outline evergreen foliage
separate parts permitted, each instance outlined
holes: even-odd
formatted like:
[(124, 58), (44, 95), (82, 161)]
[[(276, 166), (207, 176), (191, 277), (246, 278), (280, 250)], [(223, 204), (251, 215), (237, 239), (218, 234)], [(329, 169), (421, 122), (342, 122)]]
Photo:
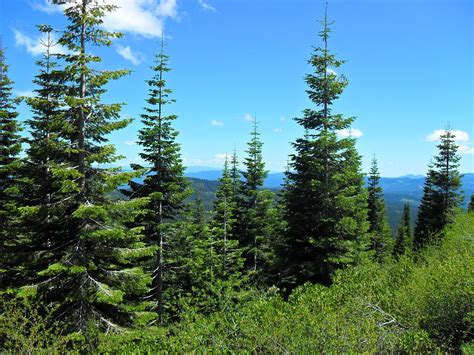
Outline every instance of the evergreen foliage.
[(10, 282), (7, 280), (13, 277), (11, 268), (17, 263), (14, 257), (10, 257), (10, 249), (15, 245), (17, 237), (15, 220), (17, 216), (17, 212), (20, 202), (20, 181), (19, 170), (21, 166), (21, 162), (19, 158), (19, 154), (22, 148), (20, 134), (21, 128), (17, 118), (19, 114), (16, 110), (17, 100), (12, 97), (13, 84), (8, 75), (8, 66), (6, 62), (5, 51), (0, 42), (0, 286), (0, 292), (4, 289), (3, 284)]
[[(18, 296), (36, 296), (43, 304), (54, 305), (54, 322), (63, 322), (66, 332), (75, 331), (82, 332), (91, 324), (111, 330), (145, 322), (153, 315), (146, 311), (146, 304), (137, 301), (138, 297), (147, 292), (151, 279), (138, 264), (138, 260), (151, 254), (152, 250), (143, 243), (140, 228), (129, 229), (125, 225), (137, 216), (144, 201), (111, 201), (106, 194), (128, 181), (134, 174), (120, 172), (119, 168), (103, 168), (103, 164), (111, 164), (121, 158), (115, 154), (115, 147), (107, 142), (106, 135), (127, 125), (131, 121), (119, 119), (121, 104), (105, 104), (100, 97), (106, 92), (105, 85), (111, 80), (115, 80), (129, 72), (125, 70), (114, 71), (94, 69), (101, 58), (89, 52), (90, 46), (110, 46), (113, 38), (120, 37), (118, 33), (110, 33), (100, 28), (103, 16), (116, 7), (109, 5), (101, 5), (94, 1), (84, 0), (73, 3), (57, 0), (55, 4), (67, 4), (64, 13), (69, 23), (59, 40), (60, 44), (68, 49), (68, 53), (58, 55), (64, 65), (61, 71), (48, 71), (48, 62), (40, 64), (41, 69), (36, 81), (40, 86), (37, 97), (29, 101), (35, 113), (34, 119), (30, 121), (34, 133), (32, 145), (53, 145), (58, 149), (65, 148), (62, 154), (53, 156), (55, 150), (35, 156), (30, 153), (29, 159), (47, 161), (42, 170), (53, 167), (47, 174), (53, 177), (49, 182), (45, 182), (45, 191), (58, 189), (61, 200), (53, 203), (61, 208), (49, 209), (50, 216), (46, 216), (46, 223), (60, 218), (62, 228), (46, 238), (40, 233), (31, 233), (35, 247), (43, 247), (41, 251), (34, 249), (48, 261), (39, 265), (43, 268), (36, 273), (36, 282), (22, 287), (16, 291)], [(50, 82), (56, 84), (56, 77), (64, 81), (65, 89), (59, 99), (54, 92), (43, 91)], [(33, 201), (29, 212), (36, 210), (37, 202)], [(48, 127), (54, 129), (54, 133), (41, 132)]]
[(375, 156), (372, 160), (370, 173), (368, 177), (368, 184), (367, 188), (368, 192), (368, 213), (369, 231), (371, 239), (370, 248), (374, 251), (376, 260), (382, 261), (391, 248), (391, 232), (388, 224), (382, 187), (380, 185), (380, 176), (376, 159)]
[(460, 158), (457, 153), (458, 146), (456, 145), (454, 134), (449, 127), (440, 137), (440, 142), (437, 147), (439, 152), (432, 164), (430, 164), (424, 186), (423, 195), (419, 209), (417, 222), (415, 230), (414, 243), (415, 248), (419, 248), (431, 241), (433, 237), (437, 236), (451, 220), (454, 210), (459, 207), (463, 200), (463, 196), (460, 191), (462, 175), (458, 171)]
[[(245, 263), (246, 268), (254, 274), (254, 278), (261, 271), (261, 267), (267, 262), (263, 259), (263, 250), (268, 242), (266, 239), (265, 231), (268, 220), (267, 216), (271, 203), (272, 197), (268, 191), (262, 191), (263, 184), (268, 173), (265, 169), (262, 152), (263, 144), (260, 139), (256, 117), (254, 117), (253, 127), (251, 133), (251, 138), (248, 143), (247, 156), (244, 161), (245, 170), (242, 173), (243, 180), (237, 201), (238, 213), (235, 235), (238, 239), (242, 248), (244, 249)], [(237, 176), (231, 178), (235, 181)]]
[[(320, 352), (353, 353), (468, 352), (474, 349), (473, 272), (474, 194), (466, 212), (458, 208), (463, 201), (455, 132), (448, 128), (441, 136), (438, 155), (428, 169), (414, 235), (410, 225), (410, 205), (406, 202), (393, 248), (377, 161), (373, 159), (366, 190), (355, 138), (345, 136), (355, 118), (333, 113), (333, 107), (349, 81), (335, 71), (344, 63), (328, 50), (330, 27), (326, 14), (319, 33), (323, 46), (315, 48), (309, 61), (314, 71), (306, 75), (307, 93), (315, 107), (306, 109), (296, 122), (304, 128), (304, 136), (296, 140), (285, 174), (285, 188), (276, 194), (262, 188), (267, 174), (263, 157), (263, 145), (255, 116), (241, 172), (236, 152), (225, 160), (212, 212), (206, 212), (201, 186), (196, 185), (193, 205), (189, 204), (191, 193), (173, 123), (178, 117), (166, 111), (173, 101), (165, 78), (170, 70), (163, 37), (153, 67), (138, 137), (143, 165), (133, 164), (131, 173), (114, 166), (120, 159), (107, 135), (128, 125), (132, 119), (120, 119), (121, 104), (104, 102), (108, 83), (130, 73), (126, 70), (104, 70), (96, 47), (109, 47), (121, 34), (104, 30), (103, 18), (117, 7), (100, 0), (50, 0), (63, 9), (68, 24), (55, 44), (52, 26), (39, 25), (44, 53), (37, 62), (34, 97), (24, 98), (32, 113), (26, 120), (30, 135), (22, 138), (17, 109), (3, 49), (0, 45), (0, 352), (154, 353), (159, 352)], [(67, 50), (55, 53), (58, 44)], [(23, 156), (22, 143), (28, 143)]]
[(332, 105), (348, 83), (344, 76), (335, 74), (331, 68), (338, 69), (344, 62), (336, 59), (328, 50), (329, 24), (325, 16), (322, 30), (319, 35), (323, 42), (323, 47), (316, 48), (308, 63), (314, 67), (314, 73), (306, 75), (305, 81), (308, 85), (307, 94), (317, 109), (304, 109), (302, 118), (295, 119), (305, 130), (304, 137), (297, 139), (293, 146), (296, 152), (292, 155), (284, 192), (285, 208), (285, 219), (288, 225), (280, 250), (280, 275), (283, 285), (293, 287), (308, 281), (330, 284), (330, 276), (335, 270), (347, 265), (356, 263), (364, 249), (368, 248), (367, 231), (367, 194), (363, 186), (363, 176), (360, 170), (361, 159), (355, 148), (355, 139), (351, 137), (338, 139), (337, 130), (348, 129), (355, 118), (345, 118), (341, 115), (332, 113)]
[[(137, 221), (137, 226), (144, 227), (147, 242), (158, 250), (149, 266), (153, 272), (153, 286), (150, 298), (156, 301), (160, 324), (163, 324), (164, 306), (164, 295), (166, 288), (172, 286), (171, 279), (179, 276), (166, 274), (172, 271), (171, 264), (175, 265), (178, 257), (169, 258), (168, 252), (176, 254), (177, 249), (171, 250), (174, 243), (181, 244), (182, 236), (172, 225), (174, 220), (182, 213), (184, 206), (184, 201), (190, 194), (188, 183), (184, 176), (184, 170), (180, 154), (180, 145), (175, 141), (178, 133), (172, 126), (172, 122), (176, 119), (177, 115), (165, 115), (164, 110), (167, 105), (172, 103), (176, 100), (170, 98), (172, 90), (166, 87), (165, 74), (172, 70), (168, 67), (169, 57), (164, 51), (164, 40), (162, 39), (160, 52), (157, 54), (155, 64), (152, 68), (154, 75), (148, 82), (149, 88), (149, 95), (146, 101), (148, 105), (141, 116), (144, 127), (139, 131), (138, 144), (144, 148), (140, 156), (148, 166), (146, 167), (136, 164), (132, 165), (132, 169), (145, 175), (143, 183), (132, 180), (129, 184), (132, 190), (123, 190), (125, 194), (132, 198), (140, 198), (147, 197), (149, 201), (141, 216)], [(178, 239), (176, 241), (170, 240), (174, 237)]]
[(413, 246), (410, 216), (410, 205), (406, 202), (403, 209), (402, 217), (398, 231), (398, 232), (393, 250), (393, 256), (398, 257), (413, 249), (412, 248)]

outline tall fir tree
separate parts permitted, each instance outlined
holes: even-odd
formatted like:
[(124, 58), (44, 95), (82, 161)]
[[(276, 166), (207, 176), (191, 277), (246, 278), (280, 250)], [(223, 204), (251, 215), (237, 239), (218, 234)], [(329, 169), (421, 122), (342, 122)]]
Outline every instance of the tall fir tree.
[(302, 118), (294, 119), (305, 129), (305, 135), (292, 144), (296, 152), (292, 156), (284, 192), (285, 208), (285, 219), (288, 225), (284, 238), (281, 242), (279, 256), (281, 285), (291, 288), (308, 281), (330, 284), (332, 272), (339, 268), (356, 263), (362, 252), (368, 248), (367, 231), (367, 196), (361, 171), (361, 159), (355, 148), (355, 139), (351, 137), (338, 139), (337, 130), (349, 129), (354, 118), (345, 118), (341, 115), (332, 113), (332, 105), (348, 83), (345, 77), (334, 72), (344, 62), (336, 59), (328, 50), (329, 24), (325, 15), (322, 32), (318, 33), (323, 42), (323, 47), (315, 48), (309, 62), (314, 68), (314, 73), (306, 75), (305, 80), (308, 85), (307, 93), (311, 101), (316, 105), (316, 109), (304, 109)]
[(432, 164), (430, 163), (423, 187), (423, 193), (418, 210), (417, 219), (415, 227), (413, 245), (414, 249), (418, 249), (428, 242), (433, 232), (433, 219), (436, 218), (435, 199), (435, 191), (433, 183), (433, 175)]
[[(146, 303), (137, 300), (148, 291), (152, 278), (137, 265), (137, 261), (153, 254), (153, 248), (146, 246), (142, 239), (141, 228), (127, 228), (125, 224), (131, 222), (140, 212), (145, 200), (123, 201), (112, 201), (107, 194), (138, 174), (120, 172), (120, 168), (104, 168), (105, 164), (112, 164), (122, 157), (115, 155), (115, 147), (107, 142), (106, 135), (127, 125), (131, 121), (120, 119), (121, 104), (106, 104), (102, 99), (106, 84), (127, 74), (127, 70), (112, 71), (95, 69), (102, 58), (90, 53), (91, 46), (108, 46), (121, 34), (104, 31), (100, 26), (106, 13), (115, 10), (114, 6), (101, 4), (93, 0), (81, 0), (73, 2), (62, 0), (53, 0), (54, 4), (65, 5), (64, 13), (69, 23), (58, 42), (69, 51), (58, 56), (64, 64), (63, 72), (66, 88), (62, 100), (51, 104), (64, 111), (60, 135), (68, 142), (64, 157), (55, 158), (62, 168), (51, 174), (59, 179), (63, 178), (61, 190), (63, 195), (61, 216), (63, 230), (54, 234), (56, 248), (48, 249), (49, 261), (38, 274), (37, 283), (20, 288), (20, 294), (37, 295), (44, 304), (55, 305), (54, 318), (65, 323), (65, 331), (83, 332), (91, 324), (111, 330), (146, 321), (155, 316), (152, 312), (148, 312)], [(46, 106), (41, 113), (43, 119), (47, 120)], [(33, 106), (40, 102), (42, 93)], [(60, 175), (67, 170), (67, 176)]]
[(374, 157), (371, 163), (371, 170), (368, 179), (367, 187), (368, 193), (368, 212), (369, 230), (371, 241), (370, 248), (375, 254), (375, 259), (382, 262), (384, 258), (390, 251), (392, 246), (391, 239), (391, 231), (387, 219), (386, 210), (382, 187), (380, 185), (380, 175), (376, 158)]
[(262, 152), (263, 144), (261, 140), (256, 117), (254, 117), (250, 140), (246, 151), (247, 155), (244, 161), (244, 165), (245, 169), (241, 172), (243, 179), (241, 186), (240, 193), (237, 199), (238, 214), (235, 231), (235, 235), (244, 251), (246, 268), (254, 273), (258, 273), (260, 266), (264, 263), (262, 249), (265, 243), (265, 232), (267, 220), (267, 215), (271, 202), (271, 198), (267, 191), (262, 191), (264, 181), (268, 174), (265, 168)]
[(15, 257), (10, 258), (9, 249), (14, 246), (17, 236), (17, 232), (14, 226), (20, 201), (19, 199), (20, 189), (20, 184), (19, 186), (21, 162), (19, 155), (21, 151), (21, 138), (20, 134), (21, 128), (17, 118), (19, 114), (17, 111), (17, 105), (18, 101), (12, 97), (13, 83), (8, 75), (8, 66), (6, 62), (5, 51), (0, 41), (0, 286), (0, 293), (11, 282), (12, 272), (12, 263), (16, 264)]
[(462, 193), (460, 192), (462, 175), (458, 171), (460, 158), (457, 152), (458, 147), (455, 142), (455, 135), (449, 127), (440, 137), (440, 142), (437, 147), (439, 152), (428, 172), (425, 184), (424, 191), (419, 210), (417, 224), (415, 230), (414, 244), (416, 249), (428, 243), (434, 237), (442, 232), (445, 226), (451, 222), (454, 210), (462, 204), (464, 198)]
[[(166, 87), (165, 75), (171, 70), (168, 66), (169, 57), (164, 51), (164, 40), (162, 39), (160, 52), (157, 54), (155, 64), (152, 68), (154, 75), (148, 82), (149, 88), (149, 95), (146, 101), (148, 105), (141, 116), (145, 127), (139, 131), (138, 144), (143, 147), (143, 152), (139, 154), (148, 166), (146, 167), (136, 164), (131, 167), (135, 170), (146, 173), (143, 183), (133, 181), (129, 182), (131, 189), (127, 194), (132, 198), (143, 197), (149, 198), (149, 202), (139, 224), (145, 228), (145, 233), (148, 243), (157, 247), (157, 253), (152, 264), (153, 276), (153, 290), (151, 299), (156, 300), (159, 324), (163, 324), (164, 316), (164, 295), (166, 287), (171, 286), (172, 275), (165, 275), (165, 268), (167, 272), (171, 270), (167, 262), (167, 253), (173, 245), (172, 236), (177, 236), (175, 228), (171, 225), (184, 209), (184, 200), (191, 194), (188, 182), (184, 176), (184, 169), (180, 153), (180, 146), (176, 141), (178, 133), (172, 126), (172, 122), (176, 119), (177, 115), (165, 115), (164, 110), (167, 105), (172, 103), (176, 100), (170, 98), (172, 90)], [(171, 258), (176, 262), (178, 256)]]
[(392, 252), (393, 256), (398, 257), (402, 255), (411, 250), (413, 247), (412, 243), (413, 243), (410, 218), (410, 207), (409, 203), (405, 203), (396, 239)]
[(41, 42), (45, 50), (41, 58), (36, 63), (40, 71), (32, 81), (38, 87), (34, 91), (36, 96), (26, 98), (26, 102), (30, 106), (33, 116), (26, 121), (29, 127), (30, 136), (27, 140), (29, 145), (23, 162), (22, 171), (23, 182), (22, 186), (24, 197), (20, 211), (21, 228), (18, 232), (19, 237), (11, 247), (11, 251), (18, 261), (17, 267), (10, 268), (21, 280), (8, 286), (13, 288), (27, 284), (34, 284), (43, 277), (36, 273), (47, 267), (54, 255), (49, 252), (60, 246), (63, 241), (64, 225), (68, 223), (67, 204), (62, 203), (63, 199), (68, 197), (68, 186), (72, 185), (74, 177), (69, 175), (70, 166), (66, 164), (68, 156), (69, 143), (65, 138), (65, 131), (71, 131), (72, 125), (65, 119), (64, 110), (65, 74), (59, 68), (54, 56), (55, 43), (51, 40), (52, 27), (46, 26), (38, 26), (40, 31), (46, 35), (47, 39)]

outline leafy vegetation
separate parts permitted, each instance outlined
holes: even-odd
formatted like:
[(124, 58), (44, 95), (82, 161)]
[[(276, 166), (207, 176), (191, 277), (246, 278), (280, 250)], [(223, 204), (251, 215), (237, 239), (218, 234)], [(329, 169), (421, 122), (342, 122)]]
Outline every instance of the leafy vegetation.
[[(158, 351), (172, 351), (189, 352), (193, 351), (306, 352), (457, 352), (463, 347), (468, 354), (469, 343), (473, 341), (473, 310), (474, 294), (472, 290), (474, 261), (474, 215), (460, 214), (447, 230), (443, 242), (439, 245), (432, 245), (418, 255), (417, 261), (406, 255), (397, 260), (388, 260), (382, 266), (371, 259), (360, 265), (337, 272), (331, 287), (308, 283), (294, 290), (286, 302), (275, 288), (263, 292), (250, 292), (238, 304), (224, 296), (221, 310), (209, 315), (202, 315), (185, 306), (182, 321), (165, 328), (154, 327), (138, 329), (131, 331), (98, 335), (97, 352), (154, 353)], [(66, 337), (61, 337), (59, 329), (37, 330), (45, 328), (46, 319), (41, 319), (34, 310), (10, 304), (5, 307), (2, 316), (2, 329), (7, 349), (60, 350), (75, 343)], [(33, 328), (16, 325), (35, 323)], [(88, 346), (78, 339), (77, 346)]]
[(190, 204), (191, 187), (185, 175), (174, 123), (178, 116), (167, 113), (171, 92), (167, 86), (168, 60), (163, 39), (154, 66), (138, 139), (145, 165), (132, 165), (133, 172), (109, 167), (120, 158), (106, 136), (131, 122), (120, 118), (121, 104), (102, 102), (108, 83), (130, 72), (98, 69), (101, 58), (91, 52), (91, 46), (108, 46), (122, 34), (104, 31), (100, 26), (104, 15), (116, 7), (92, 0), (53, 0), (53, 4), (62, 5), (68, 23), (58, 42), (68, 50), (62, 54), (53, 54), (52, 27), (38, 26), (47, 37), (44, 54), (38, 63), (35, 97), (25, 99), (33, 114), (26, 122), (30, 133), (23, 156), (16, 106), (3, 48), (0, 53), (0, 238), (1, 265), (0, 272), (0, 352), (63, 352), (136, 353), (217, 351), (224, 352), (468, 352), (473, 348), (474, 217), (471, 204), (467, 213), (461, 210), (459, 159), (451, 130), (442, 135), (438, 155), (428, 172), (412, 243), (410, 206), (406, 203), (396, 239), (390, 234), (377, 164), (374, 159), (366, 188), (354, 137), (339, 137), (337, 131), (350, 128), (354, 118), (333, 113), (333, 105), (349, 82), (332, 70), (344, 64), (328, 51), (329, 25), (326, 15), (320, 35), (323, 46), (315, 48), (309, 61), (314, 71), (305, 77), (312, 106), (294, 120), (304, 128), (304, 136), (295, 141), (282, 191), (274, 192), (262, 189), (267, 175), (256, 118), (241, 171), (236, 152), (225, 163), (211, 212), (205, 209), (201, 188), (195, 185), (194, 198)]

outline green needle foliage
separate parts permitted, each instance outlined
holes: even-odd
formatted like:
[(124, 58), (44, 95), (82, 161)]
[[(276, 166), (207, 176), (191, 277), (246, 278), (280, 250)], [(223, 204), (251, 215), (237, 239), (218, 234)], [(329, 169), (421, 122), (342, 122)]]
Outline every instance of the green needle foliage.
[(19, 158), (19, 154), (21, 150), (21, 139), (19, 135), (21, 128), (17, 120), (19, 114), (16, 110), (17, 101), (12, 96), (12, 88), (13, 84), (8, 75), (8, 67), (5, 57), (5, 51), (0, 42), (0, 286), (0, 292), (4, 289), (4, 285), (8, 284), (9, 278), (13, 277), (11, 269), (16, 262), (15, 258), (10, 258), (10, 249), (15, 246), (16, 234), (16, 225), (15, 220), (20, 202), (20, 181), (19, 170), (21, 166), (21, 162)]
[(369, 231), (371, 239), (370, 248), (375, 254), (376, 260), (383, 261), (384, 257), (388, 254), (391, 248), (391, 232), (388, 224), (382, 187), (380, 185), (380, 176), (376, 159), (375, 156), (372, 160), (370, 173), (368, 177), (368, 184), (367, 188), (368, 192), (368, 211)]
[[(115, 162), (122, 157), (116, 155), (114, 146), (107, 143), (106, 135), (127, 125), (131, 121), (119, 119), (121, 104), (106, 104), (102, 100), (106, 84), (127, 74), (127, 70), (112, 71), (95, 69), (102, 58), (89, 53), (89, 46), (110, 46), (113, 39), (121, 35), (100, 29), (102, 18), (106, 13), (114, 10), (114, 6), (99, 4), (95, 1), (82, 0), (74, 3), (67, 1), (54, 1), (55, 4), (68, 4), (64, 12), (69, 24), (59, 41), (69, 52), (58, 56), (65, 65), (61, 73), (54, 73), (65, 80), (64, 96), (59, 99), (42, 91), (49, 80), (55, 77), (43, 77), (45, 65), (37, 78), (40, 87), (37, 99), (29, 101), (36, 113), (32, 126), (37, 135), (32, 137), (37, 144), (54, 144), (60, 150), (67, 141), (67, 148), (59, 156), (30, 156), (29, 159), (51, 160), (43, 168), (60, 166), (50, 172), (52, 178), (45, 189), (61, 191), (63, 199), (54, 203), (62, 209), (49, 211), (60, 214), (45, 217), (52, 221), (61, 218), (62, 229), (45, 240), (41, 234), (30, 233), (37, 238), (33, 244), (42, 244), (48, 261), (37, 274), (37, 282), (20, 288), (18, 296), (37, 295), (43, 304), (56, 305), (54, 316), (56, 322), (64, 322), (66, 331), (82, 332), (91, 325), (109, 330), (119, 330), (125, 326), (142, 323), (154, 315), (146, 311), (146, 305), (136, 300), (148, 291), (151, 277), (145, 273), (137, 261), (152, 254), (153, 250), (142, 242), (141, 228), (128, 228), (124, 225), (131, 222), (140, 212), (142, 205), (147, 201), (139, 200), (113, 202), (106, 195), (137, 174), (121, 173), (119, 168), (106, 168), (101, 166)], [(53, 120), (55, 140), (50, 141), (47, 133), (39, 138), (40, 130), (50, 127), (49, 117)], [(46, 149), (48, 155), (56, 152)], [(43, 128), (36, 127), (41, 123)]]
[(176, 119), (177, 115), (164, 115), (165, 106), (174, 102), (170, 97), (172, 90), (166, 87), (166, 81), (164, 77), (170, 70), (168, 66), (169, 58), (164, 51), (164, 42), (162, 38), (160, 51), (152, 68), (154, 75), (148, 82), (149, 88), (149, 94), (145, 111), (141, 116), (145, 127), (139, 131), (138, 144), (143, 147), (143, 151), (140, 155), (148, 166), (146, 167), (136, 164), (131, 167), (136, 171), (146, 173), (143, 183), (135, 181), (130, 182), (131, 191), (124, 191), (129, 196), (133, 198), (147, 197), (149, 201), (141, 218), (137, 220), (137, 225), (144, 227), (147, 242), (158, 249), (150, 266), (153, 271), (153, 286), (150, 298), (156, 303), (159, 316), (159, 323), (163, 324), (164, 308), (164, 293), (166, 288), (171, 287), (171, 281), (176, 275), (168, 275), (173, 270), (166, 260), (178, 267), (175, 262), (180, 257), (175, 257), (170, 260), (168, 251), (172, 251), (176, 255), (178, 249), (173, 248), (173, 235), (181, 241), (180, 233), (176, 234), (176, 226), (172, 226), (174, 220), (182, 213), (184, 206), (184, 200), (191, 194), (188, 182), (184, 177), (184, 172), (180, 152), (180, 146), (176, 141), (178, 133), (172, 126), (172, 122)]
[(285, 205), (285, 217), (288, 227), (280, 248), (280, 277), (284, 286), (293, 287), (308, 281), (330, 284), (330, 275), (337, 269), (356, 262), (362, 251), (368, 247), (367, 232), (367, 194), (363, 186), (363, 176), (360, 169), (361, 159), (356, 150), (354, 138), (338, 138), (337, 131), (350, 128), (354, 118), (345, 118), (341, 115), (332, 113), (332, 105), (348, 83), (344, 76), (335, 74), (332, 68), (337, 69), (344, 63), (328, 51), (329, 25), (325, 16), (322, 30), (319, 35), (323, 42), (323, 47), (316, 48), (308, 63), (314, 67), (314, 73), (306, 75), (307, 93), (310, 99), (315, 105), (317, 109), (304, 109), (302, 118), (295, 119), (305, 130), (305, 135), (292, 144), (296, 152), (291, 157), (284, 194)]
[(26, 102), (30, 106), (33, 116), (26, 121), (29, 127), (30, 136), (22, 169), (22, 174), (24, 178), (23, 188), (25, 200), (20, 209), (22, 229), (17, 232), (19, 237), (13, 249), (16, 259), (21, 262), (16, 272), (21, 279), (18, 283), (10, 283), (8, 287), (16, 287), (39, 282), (43, 277), (37, 274), (47, 267), (59, 254), (51, 252), (68, 241), (63, 227), (71, 222), (71, 213), (69, 213), (71, 189), (77, 174), (68, 162), (68, 153), (70, 149), (70, 142), (67, 137), (68, 133), (73, 131), (73, 125), (66, 119), (65, 110), (64, 94), (66, 90), (66, 74), (61, 71), (53, 53), (56, 45), (51, 39), (52, 29), (48, 26), (39, 26), (39, 30), (47, 36), (47, 40), (43, 41), (44, 52), (41, 58), (36, 63), (40, 71), (32, 82), (37, 85), (34, 97), (27, 98)]
[(260, 138), (257, 121), (255, 116), (251, 133), (251, 138), (248, 143), (247, 156), (244, 161), (245, 170), (241, 173), (244, 179), (241, 185), (240, 193), (237, 200), (238, 208), (238, 214), (235, 235), (244, 251), (245, 261), (246, 268), (256, 275), (260, 272), (261, 267), (264, 263), (262, 249), (267, 242), (265, 236), (265, 229), (268, 222), (267, 214), (272, 200), (271, 194), (267, 191), (261, 191), (264, 181), (268, 174), (265, 168), (262, 152), (263, 144)]
[(397, 258), (409, 251), (411, 251), (413, 247), (413, 243), (410, 218), (410, 205), (406, 202), (403, 209), (402, 218), (399, 227), (398, 232), (393, 250), (393, 255)]
[(462, 175), (458, 171), (460, 158), (457, 152), (458, 147), (455, 142), (455, 136), (449, 127), (440, 138), (440, 142), (437, 147), (440, 153), (435, 158), (434, 162), (430, 164), (424, 186), (423, 196), (420, 205), (417, 222), (414, 235), (414, 247), (419, 248), (432, 241), (434, 237), (440, 234), (446, 225), (450, 223), (454, 212), (460, 205), (463, 201), (463, 196), (460, 191)]

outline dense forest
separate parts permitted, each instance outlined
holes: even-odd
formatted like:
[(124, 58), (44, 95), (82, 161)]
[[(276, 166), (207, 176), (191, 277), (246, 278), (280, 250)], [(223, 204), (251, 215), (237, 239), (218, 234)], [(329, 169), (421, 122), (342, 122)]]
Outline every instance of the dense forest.
[[(108, 135), (132, 122), (120, 117), (122, 104), (104, 102), (107, 84), (128, 74), (128, 70), (104, 70), (94, 49), (99, 46), (108, 47), (122, 34), (103, 30), (102, 18), (116, 7), (92, 0), (53, 0), (54, 5), (69, 4), (63, 11), (68, 25), (60, 31), (44, 24), (37, 27), (45, 36), (43, 56), (37, 62), (34, 97), (14, 98), (14, 83), (9, 79), (6, 49), (0, 49), (0, 352), (107, 352), (154, 353), (158, 351), (345, 352), (474, 352), (474, 274), (474, 196), (463, 196), (457, 144), (450, 126), (441, 137), (437, 154), (429, 164), (415, 221), (410, 203), (404, 204), (398, 228), (390, 227), (377, 159), (373, 159), (368, 175), (363, 174), (355, 137), (339, 137), (336, 131), (350, 128), (355, 118), (336, 113), (333, 105), (349, 83), (346, 77), (333, 71), (345, 63), (330, 51), (331, 23), (324, 14), (317, 44), (308, 62), (313, 70), (304, 77), (311, 105), (294, 121), (304, 129), (304, 135), (294, 141), (281, 189), (264, 189), (267, 172), (258, 122), (254, 117), (245, 155), (226, 158), (218, 184), (207, 187), (208, 182), (186, 178), (172, 107), (174, 96), (166, 80), (170, 68), (164, 40), (157, 50), (150, 77), (137, 138), (144, 164), (118, 168), (115, 146), (108, 142)], [(16, 109), (21, 99), (29, 106), (32, 115), (23, 119)], [(57, 55), (54, 46), (61, 45), (68, 50)], [(51, 34), (61, 35), (56, 44)]]

